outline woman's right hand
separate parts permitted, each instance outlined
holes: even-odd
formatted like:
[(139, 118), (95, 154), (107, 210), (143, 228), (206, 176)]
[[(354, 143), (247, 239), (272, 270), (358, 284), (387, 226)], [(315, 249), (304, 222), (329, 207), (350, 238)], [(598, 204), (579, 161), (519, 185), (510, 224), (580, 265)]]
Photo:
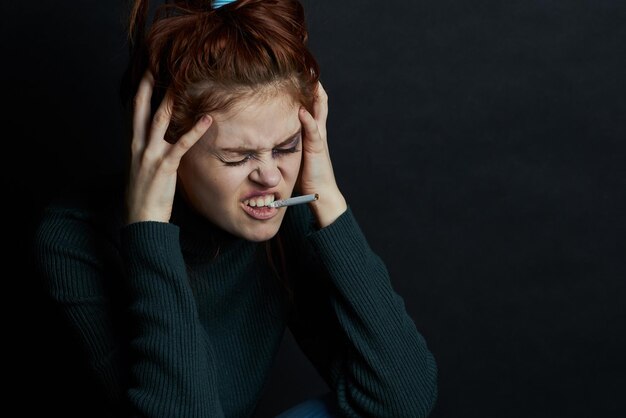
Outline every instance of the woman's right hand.
[(150, 105), (154, 82), (153, 76), (147, 71), (139, 85), (134, 101), (130, 169), (126, 193), (127, 224), (144, 221), (170, 222), (177, 179), (177, 171), (182, 156), (198, 141), (211, 125), (213, 119), (205, 114), (192, 129), (184, 134), (173, 144), (166, 141), (164, 137), (171, 118), (172, 98), (168, 91), (152, 119)]

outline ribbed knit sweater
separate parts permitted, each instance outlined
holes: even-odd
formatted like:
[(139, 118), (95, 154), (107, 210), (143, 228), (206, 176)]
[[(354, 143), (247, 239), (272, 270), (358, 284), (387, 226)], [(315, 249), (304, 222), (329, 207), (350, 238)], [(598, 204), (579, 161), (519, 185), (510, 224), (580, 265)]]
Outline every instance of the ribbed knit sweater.
[(393, 289), (384, 263), (370, 248), (350, 208), (330, 225), (318, 230), (308, 205), (289, 207), (278, 235), (268, 243), (253, 243), (223, 232), (177, 199), (170, 223), (146, 222), (122, 225), (119, 205), (87, 200), (82, 201), (67, 200), (50, 205), (44, 212), (35, 239), (36, 260), (47, 290), (75, 331), (89, 360), (90, 367), (116, 417), (252, 417), (287, 326), (306, 356), (332, 390), (345, 417), (414, 418), (428, 416), (437, 396), (437, 367), (433, 356), (406, 310), (402, 299)]

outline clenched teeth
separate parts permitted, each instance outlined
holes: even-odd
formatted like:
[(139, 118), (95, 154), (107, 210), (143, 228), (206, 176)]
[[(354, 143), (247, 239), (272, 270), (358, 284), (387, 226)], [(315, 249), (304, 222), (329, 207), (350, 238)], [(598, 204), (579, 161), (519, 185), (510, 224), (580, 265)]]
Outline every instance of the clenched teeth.
[(253, 207), (261, 207), (266, 206), (273, 202), (274, 202), (275, 197), (272, 193), (271, 195), (261, 196), (245, 200), (244, 200), (243, 204)]

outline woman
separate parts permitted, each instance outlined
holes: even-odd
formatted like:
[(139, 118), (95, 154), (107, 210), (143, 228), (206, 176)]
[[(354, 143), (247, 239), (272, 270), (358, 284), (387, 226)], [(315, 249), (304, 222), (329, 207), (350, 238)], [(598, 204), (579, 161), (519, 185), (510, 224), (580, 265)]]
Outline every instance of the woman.
[[(36, 255), (48, 290), (75, 329), (112, 416), (169, 417), (252, 417), (286, 327), (332, 390), (328, 397), (286, 411), (281, 417), (327, 416), (416, 418), (428, 415), (435, 401), (437, 369), (432, 355), (392, 287), (384, 263), (372, 252), (335, 180), (326, 140), (327, 96), (319, 80), (318, 65), (306, 46), (307, 38), (303, 9), (297, 0), (240, 0), (232, 2), (174, 1), (160, 9), (146, 34), (143, 30), (149, 9), (147, 1), (136, 0), (129, 23), (134, 49), (130, 74), (140, 75), (129, 82), (134, 94), (130, 167), (124, 193), (49, 205), (37, 232)], [(272, 202), (297, 195), (317, 197), (316, 201), (276, 208)]]

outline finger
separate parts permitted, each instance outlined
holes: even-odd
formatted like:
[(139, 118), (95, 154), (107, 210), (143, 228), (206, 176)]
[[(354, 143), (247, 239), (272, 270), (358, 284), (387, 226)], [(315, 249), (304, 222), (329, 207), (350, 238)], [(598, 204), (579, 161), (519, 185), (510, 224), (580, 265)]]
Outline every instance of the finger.
[(170, 149), (167, 158), (171, 163), (177, 166), (184, 154), (194, 145), (198, 142), (207, 131), (211, 125), (213, 120), (209, 115), (204, 115), (189, 131), (182, 135), (174, 145)]
[(328, 96), (321, 82), (318, 82), (316, 93), (316, 98), (314, 102), (313, 109), (313, 113), (314, 117), (318, 124), (320, 130), (323, 136), (327, 135), (326, 134), (326, 125), (328, 113)]
[(145, 146), (146, 134), (149, 124), (150, 116), (150, 101), (153, 89), (154, 79), (150, 71), (146, 71), (141, 79), (136, 93), (134, 98), (133, 107), (133, 134), (132, 143), (133, 149), (143, 148)]
[(322, 152), (325, 147), (325, 142), (320, 132), (318, 123), (312, 115), (302, 106), (299, 113), (300, 120), (304, 131), (304, 136), (303, 147), (307, 150), (314, 152)]
[(173, 98), (169, 88), (166, 92), (164, 97), (156, 111), (153, 117), (149, 141), (147, 147), (152, 151), (158, 153), (162, 153), (165, 148), (169, 146), (169, 143), (164, 138), (171, 119), (173, 103)]

